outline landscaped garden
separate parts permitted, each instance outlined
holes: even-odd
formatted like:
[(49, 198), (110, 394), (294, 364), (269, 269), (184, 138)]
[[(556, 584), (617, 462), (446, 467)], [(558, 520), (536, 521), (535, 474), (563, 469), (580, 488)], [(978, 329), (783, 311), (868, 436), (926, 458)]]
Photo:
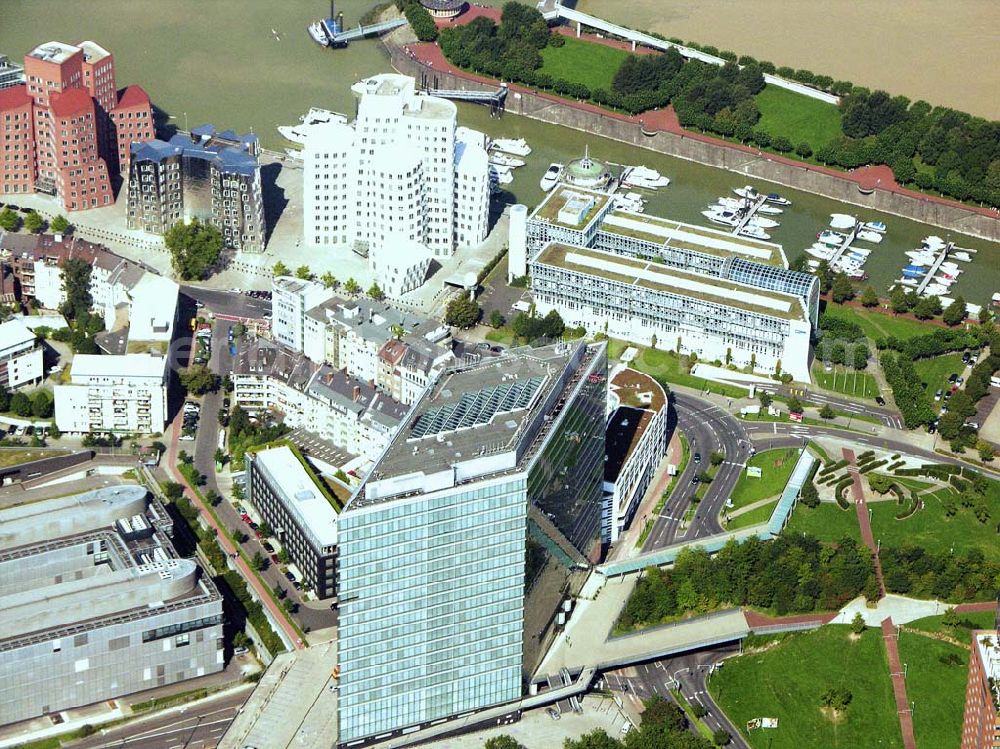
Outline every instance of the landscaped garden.
[[(758, 453), (748, 460), (747, 469), (760, 468), (762, 476), (752, 477), (746, 469), (742, 473), (730, 496), (731, 505), (726, 508), (726, 513), (732, 513), (769, 498), (775, 497), (782, 492), (798, 459), (799, 450), (791, 448), (782, 448)], [(776, 500), (743, 512), (728, 520), (725, 525), (728, 529), (733, 530), (767, 522), (776, 505)]]
[(564, 37), (565, 43), (559, 47), (548, 46), (541, 50), (543, 64), (538, 71), (551, 77), (585, 85), (591, 90), (602, 88), (609, 89), (616, 72), (629, 53), (623, 50), (578, 39)]
[(793, 144), (808, 143), (817, 146), (831, 141), (841, 135), (841, 115), (836, 105), (812, 98), (772, 85), (768, 85), (755, 97), (760, 114), (759, 127), (774, 136), (783, 136)]

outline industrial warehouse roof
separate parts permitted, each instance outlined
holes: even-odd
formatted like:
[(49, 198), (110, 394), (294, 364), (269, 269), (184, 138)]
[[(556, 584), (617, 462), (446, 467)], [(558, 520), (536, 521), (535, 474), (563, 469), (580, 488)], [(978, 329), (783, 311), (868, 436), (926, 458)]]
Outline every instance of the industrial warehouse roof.
[(601, 230), (645, 240), (660, 245), (725, 257), (736, 256), (755, 262), (785, 268), (787, 264), (782, 247), (777, 244), (736, 236), (728, 232), (648, 215), (616, 211), (611, 211), (602, 222)]
[(729, 306), (763, 315), (792, 320), (806, 320), (807, 316), (798, 297), (789, 294), (758, 289), (721, 278), (699, 274), (654, 262), (629, 258), (589, 248), (575, 247), (553, 242), (544, 248), (533, 262), (565, 269), (631, 286), (639, 286), (651, 291), (696, 299), (724, 306)]

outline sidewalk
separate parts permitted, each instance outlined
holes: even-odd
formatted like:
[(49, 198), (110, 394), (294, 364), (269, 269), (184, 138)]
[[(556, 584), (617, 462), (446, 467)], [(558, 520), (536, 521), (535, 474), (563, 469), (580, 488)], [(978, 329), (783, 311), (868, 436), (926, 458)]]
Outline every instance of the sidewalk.
[(911, 707), (907, 695), (904, 674), (899, 654), (896, 629), (890, 616), (881, 622), (881, 628), (886, 650), (903, 740), (904, 749), (916, 749)]

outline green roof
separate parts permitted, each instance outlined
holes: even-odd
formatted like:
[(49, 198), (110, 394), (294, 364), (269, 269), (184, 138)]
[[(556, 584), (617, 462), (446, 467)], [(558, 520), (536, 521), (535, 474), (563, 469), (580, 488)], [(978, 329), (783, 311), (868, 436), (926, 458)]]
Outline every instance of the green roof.
[[(561, 185), (557, 185), (534, 211), (531, 218), (544, 220), (559, 226), (582, 231), (591, 222), (610, 199), (607, 194), (583, 188)], [(594, 204), (579, 224), (571, 224), (560, 222), (557, 217), (567, 203), (577, 195), (582, 195), (594, 198)]]

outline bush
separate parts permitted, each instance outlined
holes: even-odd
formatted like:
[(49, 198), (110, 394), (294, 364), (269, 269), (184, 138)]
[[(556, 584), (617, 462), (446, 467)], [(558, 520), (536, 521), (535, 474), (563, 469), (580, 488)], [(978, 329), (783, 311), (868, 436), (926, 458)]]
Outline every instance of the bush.
[(438, 35), (437, 28), (432, 17), (427, 9), (415, 0), (407, 0), (403, 5), (402, 10), (414, 33), (417, 37), (419, 41), (426, 42), (435, 41)]

